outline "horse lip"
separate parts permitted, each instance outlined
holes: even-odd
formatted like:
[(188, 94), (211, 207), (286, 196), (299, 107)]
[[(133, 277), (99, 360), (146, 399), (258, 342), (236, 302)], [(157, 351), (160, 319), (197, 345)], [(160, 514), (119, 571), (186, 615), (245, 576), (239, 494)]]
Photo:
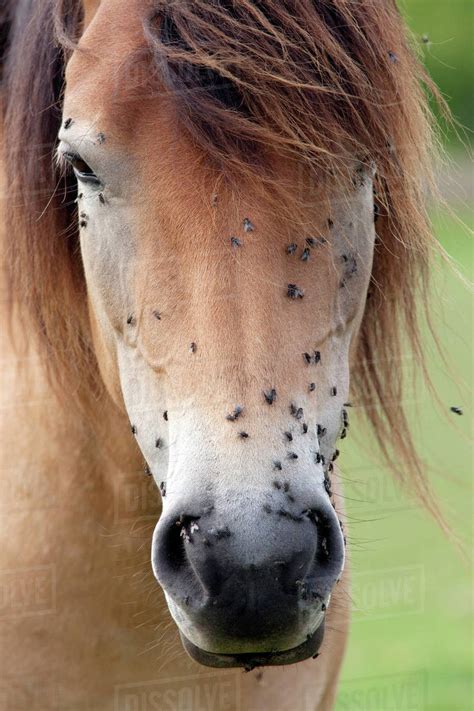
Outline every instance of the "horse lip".
[(191, 642), (180, 632), (181, 640), (185, 650), (193, 660), (204, 666), (216, 668), (244, 668), (248, 671), (256, 667), (289, 665), (303, 661), (317, 654), (323, 641), (324, 633), (324, 618), (316, 631), (308, 637), (306, 641), (294, 648), (280, 652), (231, 654), (224, 654), (208, 652), (198, 647)]

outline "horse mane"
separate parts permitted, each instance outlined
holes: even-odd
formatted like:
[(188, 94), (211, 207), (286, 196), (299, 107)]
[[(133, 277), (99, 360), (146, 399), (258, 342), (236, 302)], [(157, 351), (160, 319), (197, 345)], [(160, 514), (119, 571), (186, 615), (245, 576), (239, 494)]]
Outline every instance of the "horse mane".
[[(403, 405), (403, 359), (409, 343), (419, 363), (424, 363), (419, 320), (428, 292), (429, 266), (436, 247), (425, 208), (427, 186), (432, 184), (433, 128), (427, 93), (443, 101), (419, 62), (394, 0), (240, 0), (155, 0), (152, 10), (143, 20), (146, 52), (177, 103), (183, 127), (218, 169), (269, 186), (268, 196), (279, 182), (272, 169), (271, 155), (279, 155), (301, 166), (310, 180), (343, 176), (349, 158), (376, 163), (377, 240), (371, 285), (358, 343), (358, 351), (352, 376), (352, 397), (368, 417), (387, 463), (401, 482), (408, 485), (435, 516), (441, 518), (416, 451)], [(10, 0), (9, 41), (3, 85), (6, 164), (9, 189), (7, 216), (7, 261), (11, 301), (21, 301), (24, 327), (36, 335), (53, 384), (80, 399), (90, 397), (91, 381), (98, 383), (96, 362), (92, 346), (77, 232), (71, 209), (74, 187), (66, 182), (51, 157), (61, 119), (60, 104), (65, 57), (72, 41), (80, 35), (81, 12), (79, 0)], [(285, 185), (286, 199), (297, 210), (301, 197), (297, 188)]]

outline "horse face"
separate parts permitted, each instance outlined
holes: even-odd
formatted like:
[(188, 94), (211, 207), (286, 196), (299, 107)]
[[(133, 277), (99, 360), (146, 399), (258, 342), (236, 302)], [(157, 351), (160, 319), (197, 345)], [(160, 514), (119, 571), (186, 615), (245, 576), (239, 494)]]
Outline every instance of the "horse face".
[[(138, 92), (136, 78), (150, 71), (136, 54), (143, 44), (140, 3), (103, 3), (69, 63), (59, 154), (73, 165), (78, 178), (80, 239), (88, 290), (93, 333), (102, 374), (112, 396), (126, 407), (134, 435), (163, 494), (163, 512), (153, 537), (152, 564), (188, 650), (199, 662), (216, 666), (290, 663), (314, 654), (321, 641), (330, 594), (344, 567), (344, 544), (338, 516), (331, 502), (331, 476), (337, 438), (346, 431), (350, 357), (363, 311), (371, 268), (374, 235), (372, 173), (359, 166), (351, 194), (331, 198), (318, 193), (310, 230), (294, 234), (288, 222), (244, 185), (231, 189), (212, 171), (178, 122), (174, 99), (164, 91)], [(287, 181), (298, 177), (282, 166)]]

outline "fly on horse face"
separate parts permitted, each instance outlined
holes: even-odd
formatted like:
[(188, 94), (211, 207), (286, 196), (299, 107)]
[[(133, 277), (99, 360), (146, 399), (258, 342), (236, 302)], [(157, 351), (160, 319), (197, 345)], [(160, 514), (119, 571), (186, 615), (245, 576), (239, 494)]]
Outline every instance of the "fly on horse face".
[[(120, 689), (171, 686), (179, 695), (132, 708), (180, 708), (179, 689), (205, 683), (215, 691), (226, 677), (238, 685), (232, 697), (185, 708), (258, 709), (332, 709), (348, 628), (348, 583), (341, 490), (335, 463), (348, 432), (351, 401), (365, 409), (392, 469), (433, 511), (435, 507), (413, 448), (402, 406), (401, 356), (408, 337), (420, 355), (416, 294), (425, 288), (432, 241), (423, 203), (431, 148), (431, 132), (422, 83), (429, 81), (420, 68), (393, 0), (193, 0), (19, 0), (3, 16), (3, 150), (7, 198), (4, 202), (11, 350), (22, 366), (9, 377), (8, 450), (33, 502), (9, 513), (1, 568), (53, 565), (56, 595), (52, 613), (6, 619), (1, 667), (22, 689), (33, 676), (55, 679), (58, 708), (127, 709)], [(113, 509), (124, 475), (144, 467), (162, 497), (151, 542), (151, 572), (132, 528)], [(285, 666), (245, 675), (227, 669)], [(49, 504), (36, 503), (38, 485)]]

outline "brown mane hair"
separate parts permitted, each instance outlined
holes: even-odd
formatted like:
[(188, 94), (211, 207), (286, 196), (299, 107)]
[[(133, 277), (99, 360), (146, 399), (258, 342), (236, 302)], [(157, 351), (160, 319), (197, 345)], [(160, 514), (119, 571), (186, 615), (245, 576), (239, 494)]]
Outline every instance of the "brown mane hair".
[[(361, 330), (352, 384), (354, 400), (364, 407), (386, 460), (400, 480), (410, 486), (431, 512), (440, 517), (415, 450), (402, 403), (403, 388), (402, 357), (409, 342), (420, 364), (423, 356), (418, 318), (419, 306), (428, 291), (429, 264), (436, 247), (425, 209), (426, 186), (430, 184), (433, 133), (425, 88), (440, 99), (409, 42), (405, 26), (393, 0), (155, 0), (143, 20), (147, 51), (179, 106), (183, 126), (220, 172), (242, 176), (268, 188), (268, 197), (281, 187), (271, 167), (271, 155), (281, 155), (301, 166), (307, 178), (317, 181), (342, 177), (349, 157), (376, 163), (377, 242), (370, 293)], [(71, 207), (73, 187), (64, 182), (51, 156), (60, 121), (60, 104), (64, 59), (58, 38), (66, 45), (80, 34), (80, 0), (11, 0), (8, 22), (12, 22), (4, 83), (6, 101), (4, 112), (6, 161), (9, 187), (7, 257), (12, 301), (21, 301), (24, 324), (38, 337), (53, 384), (87, 399), (97, 369), (89, 332), (84, 281)], [(296, 212), (301, 206), (298, 186), (284, 186), (285, 200)]]

